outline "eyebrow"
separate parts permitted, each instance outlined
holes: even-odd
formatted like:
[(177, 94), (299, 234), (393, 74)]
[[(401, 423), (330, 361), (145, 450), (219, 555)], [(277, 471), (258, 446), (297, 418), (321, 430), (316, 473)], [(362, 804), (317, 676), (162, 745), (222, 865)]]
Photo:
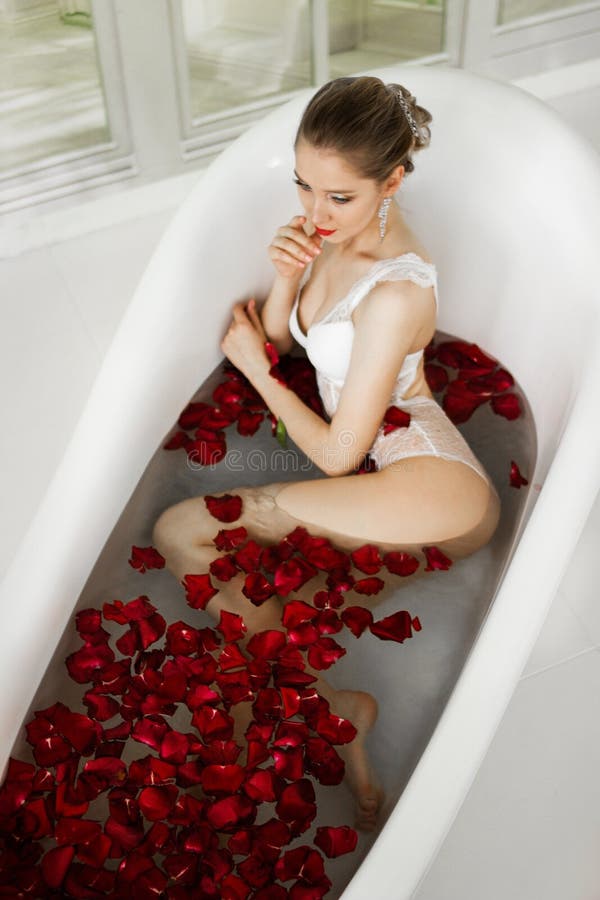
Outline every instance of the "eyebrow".
[[(335, 190), (331, 189), (326, 193), (345, 194), (355, 194), (357, 191), (341, 190)], [(294, 173), (299, 180), (304, 184), (308, 184), (298, 173), (294, 168)]]

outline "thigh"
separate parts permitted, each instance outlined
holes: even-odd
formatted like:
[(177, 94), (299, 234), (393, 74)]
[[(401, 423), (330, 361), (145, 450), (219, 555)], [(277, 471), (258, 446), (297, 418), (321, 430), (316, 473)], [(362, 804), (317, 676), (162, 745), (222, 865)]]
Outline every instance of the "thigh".
[(427, 456), (418, 456), (397, 461), (376, 472), (285, 484), (275, 494), (276, 504), (281, 510), (336, 540), (340, 545), (352, 549), (367, 542), (376, 544), (384, 550), (405, 549), (416, 550), (425, 544), (451, 549), (459, 556), (469, 555), (489, 540), (497, 524), (499, 516), (499, 499), (494, 489), (470, 467), (462, 462)]

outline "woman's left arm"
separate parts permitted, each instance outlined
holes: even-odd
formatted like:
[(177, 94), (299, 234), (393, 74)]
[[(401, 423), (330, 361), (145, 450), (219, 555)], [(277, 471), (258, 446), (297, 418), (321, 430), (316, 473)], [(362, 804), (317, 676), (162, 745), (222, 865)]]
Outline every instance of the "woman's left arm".
[(240, 369), (263, 398), (272, 413), (283, 420), (287, 432), (301, 450), (327, 475), (342, 475), (351, 472), (359, 465), (371, 445), (389, 402), (394, 384), (405, 357), (423, 320), (423, 289), (408, 281), (378, 283), (361, 302), (361, 316), (356, 326), (349, 368), (336, 412), (329, 423), (312, 410), (292, 391), (269, 374), (271, 364), (264, 347), (265, 336), (254, 304), (239, 303), (234, 307), (232, 323), (221, 344), (221, 349), (235, 366)]

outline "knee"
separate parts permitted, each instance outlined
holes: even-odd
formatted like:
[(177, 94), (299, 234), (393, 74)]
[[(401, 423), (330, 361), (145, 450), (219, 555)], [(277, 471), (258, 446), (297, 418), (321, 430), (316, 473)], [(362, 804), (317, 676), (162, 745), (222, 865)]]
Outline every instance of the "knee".
[(154, 523), (152, 530), (152, 542), (154, 547), (165, 557), (172, 546), (177, 543), (180, 544), (183, 536), (182, 531), (182, 517), (180, 508), (181, 504), (179, 503), (166, 508), (158, 517)]

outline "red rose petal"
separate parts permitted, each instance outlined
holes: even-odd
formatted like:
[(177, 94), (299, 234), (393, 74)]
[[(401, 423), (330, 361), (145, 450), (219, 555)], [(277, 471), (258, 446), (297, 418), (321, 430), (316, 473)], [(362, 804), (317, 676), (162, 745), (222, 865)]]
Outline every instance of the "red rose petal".
[(215, 626), (224, 636), (226, 642), (232, 642), (240, 640), (246, 632), (247, 628), (241, 615), (235, 614), (221, 608), (220, 613), (219, 623)]
[(263, 574), (258, 572), (252, 572), (246, 575), (244, 584), (242, 588), (242, 592), (254, 605), (260, 606), (275, 593), (273, 587)]
[(345, 763), (330, 742), (321, 737), (308, 738), (305, 747), (305, 767), (307, 774), (312, 774), (322, 785), (336, 785), (342, 783), (345, 773)]
[(219, 580), (224, 581), (228, 581), (240, 571), (234, 560), (230, 555), (225, 555), (227, 556), (218, 557), (209, 564), (209, 570), (212, 575)]
[(356, 737), (357, 731), (355, 727), (348, 719), (335, 715), (330, 712), (324, 712), (319, 716), (314, 725), (315, 731), (323, 738), (331, 744), (343, 744), (351, 742)]
[(513, 420), (522, 415), (518, 396), (512, 393), (507, 393), (492, 397), (490, 404), (494, 412), (504, 417), (509, 420)]
[(409, 612), (403, 610), (397, 612), (378, 621), (371, 623), (369, 627), (371, 632), (380, 639), (401, 642), (412, 636), (411, 629), (412, 619)]
[(350, 556), (354, 565), (363, 572), (367, 574), (376, 574), (380, 569), (383, 563), (382, 559), (379, 552), (379, 548), (373, 544), (366, 544), (361, 547), (351, 552)]
[(252, 573), (257, 571), (260, 565), (260, 561), (262, 553), (262, 546), (252, 539), (248, 539), (242, 547), (235, 551), (234, 556), (236, 562), (242, 569), (248, 573)]
[(332, 590), (326, 591), (322, 590), (315, 593), (313, 600), (315, 607), (322, 609), (332, 608), (333, 609), (341, 607), (344, 603), (344, 598), (342, 594), (339, 590)]
[(186, 599), (191, 608), (204, 610), (208, 602), (214, 595), (218, 593), (218, 589), (213, 586), (209, 574), (186, 574), (182, 582), (186, 590)]
[(379, 577), (375, 576), (356, 580), (353, 588), (357, 593), (370, 596), (379, 593), (385, 585), (385, 582)]
[(306, 777), (285, 787), (282, 791), (276, 806), (277, 815), (285, 822), (312, 820), (316, 813), (315, 794), (312, 782)]
[(174, 805), (178, 795), (177, 787), (173, 785), (164, 785), (147, 787), (142, 790), (139, 797), (139, 806), (140, 810), (145, 817), (151, 821), (155, 821), (163, 819), (169, 814)]
[(282, 562), (277, 568), (274, 575), (274, 586), (279, 596), (284, 597), (288, 596), (291, 591), (297, 590), (311, 578), (317, 574), (317, 569), (305, 560), (300, 557), (293, 557)]
[(242, 509), (242, 496), (226, 493), (219, 497), (207, 495), (204, 498), (205, 503), (211, 515), (220, 521), (228, 523), (234, 521), (240, 517)]
[(212, 539), (217, 549), (223, 551), (227, 551), (232, 550), (241, 545), (247, 540), (247, 531), (245, 527), (241, 526), (233, 529), (223, 529), (218, 532), (216, 537)]
[(133, 546), (129, 563), (132, 567), (143, 573), (150, 569), (160, 569), (165, 567), (165, 559), (154, 547), (150, 546), (144, 548)]
[(403, 551), (391, 551), (384, 554), (383, 558), (383, 562), (390, 573), (399, 575), (404, 577), (412, 574), (419, 568), (419, 560), (411, 554)]
[(250, 436), (255, 434), (264, 418), (263, 414), (259, 412), (253, 413), (247, 410), (243, 410), (240, 414), (237, 421), (237, 430), (240, 435), (245, 436)]
[(44, 880), (50, 888), (57, 889), (61, 886), (74, 856), (75, 852), (74, 847), (70, 846), (64, 846), (51, 849), (45, 854), (41, 861), (41, 869)]
[(248, 642), (246, 646), (247, 651), (254, 657), (262, 659), (277, 659), (286, 644), (286, 636), (284, 632), (276, 630), (266, 630), (255, 633)]
[(274, 769), (260, 769), (251, 773), (246, 779), (243, 786), (244, 790), (252, 800), (260, 802), (271, 802), (276, 800), (281, 793), (282, 783)]
[(308, 660), (310, 665), (315, 669), (322, 670), (329, 668), (340, 658), (346, 654), (346, 649), (341, 646), (332, 638), (320, 637), (308, 650)]
[(355, 830), (347, 825), (341, 825), (337, 827), (325, 826), (318, 826), (315, 836), (315, 844), (322, 850), (325, 855), (332, 859), (345, 853), (352, 853), (356, 848), (358, 841), (358, 835)]
[(201, 775), (201, 783), (204, 790), (208, 793), (218, 793), (222, 792), (233, 793), (242, 785), (246, 774), (244, 768), (236, 764), (231, 765), (212, 765), (206, 766)]
[(207, 807), (206, 816), (209, 822), (216, 828), (222, 830), (227, 830), (253, 818), (256, 814), (256, 808), (254, 803), (248, 798), (241, 795), (234, 795), (217, 801)]
[(434, 393), (442, 390), (448, 383), (448, 375), (446, 369), (434, 363), (425, 363), (424, 370), (425, 378), (430, 389)]
[(511, 466), (510, 471), (509, 481), (510, 485), (516, 488), (520, 488), (522, 485), (526, 485), (529, 483), (527, 479), (522, 476), (517, 464), (513, 459), (509, 462)]
[(452, 560), (448, 557), (436, 546), (430, 546), (426, 547), (422, 547), (427, 559), (427, 565), (423, 571), (431, 571), (435, 569), (446, 570), (452, 565)]

